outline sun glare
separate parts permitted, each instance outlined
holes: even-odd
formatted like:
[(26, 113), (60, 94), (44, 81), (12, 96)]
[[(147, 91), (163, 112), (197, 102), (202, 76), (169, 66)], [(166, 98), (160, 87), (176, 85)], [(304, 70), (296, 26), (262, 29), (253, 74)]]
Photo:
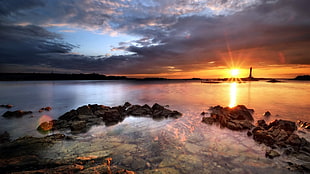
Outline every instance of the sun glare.
[(237, 100), (237, 83), (235, 82), (233, 83), (231, 83), (230, 86), (230, 100), (229, 107), (231, 108), (236, 106)]
[(234, 77), (238, 77), (239, 73), (239, 69), (231, 69), (230, 72), (231, 76)]

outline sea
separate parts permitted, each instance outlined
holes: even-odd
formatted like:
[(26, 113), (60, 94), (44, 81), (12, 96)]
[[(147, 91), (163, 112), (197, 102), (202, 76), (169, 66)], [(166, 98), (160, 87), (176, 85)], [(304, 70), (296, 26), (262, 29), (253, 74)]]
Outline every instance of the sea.
[[(0, 133), (7, 131), (13, 140), (25, 136), (41, 137), (46, 136), (36, 130), (42, 117), (47, 117), (54, 119), (71, 110), (87, 104), (99, 104), (109, 106), (118, 106), (128, 102), (141, 105), (158, 103), (172, 110), (176, 110), (182, 113), (182, 117), (175, 119), (154, 120), (147, 118), (128, 117), (119, 124), (111, 126), (100, 125), (94, 126), (87, 132), (79, 135), (72, 135), (75, 139), (56, 144), (42, 151), (41, 158), (66, 159), (91, 156), (100, 157), (112, 157), (112, 164), (140, 173), (213, 173), (283, 173), (291, 172), (287, 164), (292, 160), (285, 156), (274, 159), (269, 159), (264, 156), (268, 147), (254, 142), (252, 138), (247, 136), (247, 132), (233, 131), (213, 125), (202, 124), (202, 111), (207, 113), (210, 107), (219, 105), (232, 107), (238, 105), (243, 105), (254, 110), (253, 116), (255, 120), (265, 119), (267, 123), (277, 119), (310, 121), (310, 82), (286, 80), (279, 83), (269, 83), (265, 81), (237, 82), (209, 83), (202, 83), (198, 80), (174, 80), (152, 81), (117, 80), (97, 81), (76, 81), (0, 81), (0, 104), (10, 104), (15, 106), (9, 109), (0, 107), (0, 115), (8, 111), (22, 110), (34, 112), (19, 118), (5, 118), (0, 116)], [(298, 134), (310, 141), (309, 132), (303, 130)], [(52, 107), (51, 111), (37, 112), (43, 107)], [(263, 115), (268, 111), (272, 114), (268, 118)]]

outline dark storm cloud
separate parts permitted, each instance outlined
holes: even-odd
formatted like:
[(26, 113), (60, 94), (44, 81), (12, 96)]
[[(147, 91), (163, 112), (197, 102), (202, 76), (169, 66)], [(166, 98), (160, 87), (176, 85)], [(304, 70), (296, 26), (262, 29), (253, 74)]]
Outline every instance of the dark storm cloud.
[(1, 56), (0, 63), (34, 64), (38, 62), (44, 62), (44, 57), (41, 56), (41, 54), (48, 53), (68, 53), (74, 46), (66, 43), (65, 43), (60, 40), (60, 36), (54, 33), (48, 31), (41, 27), (31, 25), (25, 26), (16, 26), (6, 25), (0, 24), (0, 36), (1, 40), (0, 47), (0, 58)]
[[(245, 62), (250, 65), (253, 64), (257, 65), (260, 61), (266, 64), (277, 64), (281, 63), (300, 64), (310, 64), (309, 56), (310, 52), (309, 48), (310, 44), (310, 12), (304, 7), (310, 5), (310, 1), (302, 0), (295, 1), (283, 0), (276, 3), (264, 2), (259, 5), (234, 14), (234, 15), (210, 17), (200, 16), (188, 16), (179, 18), (177, 22), (170, 27), (169, 34), (160, 37), (156, 36), (154, 38), (158, 39), (163, 45), (148, 47), (129, 47), (128, 50), (144, 56), (155, 58), (149, 61), (158, 64), (174, 66), (181, 69), (188, 70), (196, 70), (194, 69), (210, 66), (209, 61), (216, 61), (212, 66), (226, 65), (222, 55), (226, 54), (227, 60), (229, 56), (228, 52), (230, 47), (233, 56), (237, 54), (243, 54), (250, 57), (240, 61)], [(278, 54), (282, 54), (285, 58), (284, 62)], [(201, 65), (195, 66), (189, 66), (189, 64), (196, 64), (201, 63)], [(161, 57), (160, 53), (163, 53)]]
[[(310, 52), (309, 48), (310, 42), (310, 12), (308, 8), (310, 4), (310, 0), (256, 0), (239, 1), (235, 0), (212, 1), (176, 1), (172, 0), (144, 1), (134, 0), (130, 2), (119, 0), (110, 1), (80, 0), (73, 1), (59, 0), (35, 1), (33, 0), (18, 4), (13, 8), (14, 4), (25, 1), (0, 1), (1, 28), (0, 33), (2, 40), (0, 44), (0, 63), (39, 65), (43, 66), (86, 71), (95, 71), (105, 73), (158, 73), (169, 72), (175, 69), (186, 71), (205, 69), (212, 66), (226, 66), (229, 48), (235, 58), (248, 65), (256, 64), (310, 64)], [(62, 42), (59, 36), (46, 30), (42, 26), (58, 26), (65, 25), (92, 30), (96, 29), (105, 32), (115, 31), (141, 37), (142, 39), (130, 42), (124, 42), (112, 49), (130, 51), (132, 55), (92, 57), (88, 56), (71, 54), (72, 45)], [(30, 23), (34, 25), (23, 25)]]
[(40, 7), (44, 6), (44, 3), (40, 0), (28, 0), (24, 1), (18, 0), (3, 0), (0, 4), (0, 15), (6, 15), (4, 16), (10, 15), (14, 13), (19, 13), (20, 9), (21, 10), (31, 9), (35, 7)]

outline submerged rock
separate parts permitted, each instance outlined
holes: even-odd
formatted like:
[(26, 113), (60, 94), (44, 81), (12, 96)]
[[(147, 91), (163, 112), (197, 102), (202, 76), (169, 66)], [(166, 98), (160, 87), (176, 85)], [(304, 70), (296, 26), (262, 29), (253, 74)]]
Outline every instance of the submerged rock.
[(232, 130), (248, 130), (255, 126), (252, 123), (254, 120), (252, 116), (253, 109), (248, 109), (243, 105), (239, 105), (237, 106), (232, 108), (226, 107), (224, 108), (220, 106), (211, 107), (210, 109), (211, 113), (211, 117), (203, 117), (202, 122), (209, 124), (218, 123), (221, 127), (225, 127)]
[(0, 134), (0, 144), (8, 142), (10, 142), (10, 137), (9, 133), (5, 131), (4, 133)]
[(31, 111), (27, 111), (18, 110), (14, 111), (9, 111), (5, 112), (2, 116), (6, 118), (19, 117), (21, 117), (25, 115), (30, 114), (33, 112)]
[(3, 107), (9, 109), (13, 107), (13, 105), (7, 104), (1, 104), (0, 107)]
[(52, 109), (52, 107), (48, 106), (46, 107), (41, 108), (38, 112), (49, 111), (53, 110)]
[(140, 105), (133, 105), (127, 102), (123, 106), (109, 107), (108, 106), (93, 104), (95, 105), (85, 105), (78, 108), (76, 110), (72, 110), (60, 116), (58, 120), (53, 120), (48, 122), (44, 122), (40, 124), (37, 130), (43, 133), (55, 130), (63, 130), (70, 129), (72, 133), (79, 133), (86, 132), (91, 126), (95, 125), (104, 124), (108, 126), (116, 124), (124, 120), (127, 116), (146, 117), (150, 117), (154, 119), (171, 118), (177, 118), (183, 115), (179, 112), (170, 110), (156, 103), (151, 107), (146, 104), (142, 106)]
[(268, 150), (267, 152), (266, 150), (265, 156), (271, 159), (276, 158), (274, 157), (279, 157), (280, 155), (277, 151), (273, 150)]

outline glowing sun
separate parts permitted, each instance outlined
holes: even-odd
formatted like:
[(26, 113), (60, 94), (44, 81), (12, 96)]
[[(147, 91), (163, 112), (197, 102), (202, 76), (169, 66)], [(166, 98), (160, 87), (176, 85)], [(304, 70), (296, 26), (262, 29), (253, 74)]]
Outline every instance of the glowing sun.
[(230, 73), (232, 77), (237, 77), (239, 74), (239, 69), (232, 69), (231, 68)]

